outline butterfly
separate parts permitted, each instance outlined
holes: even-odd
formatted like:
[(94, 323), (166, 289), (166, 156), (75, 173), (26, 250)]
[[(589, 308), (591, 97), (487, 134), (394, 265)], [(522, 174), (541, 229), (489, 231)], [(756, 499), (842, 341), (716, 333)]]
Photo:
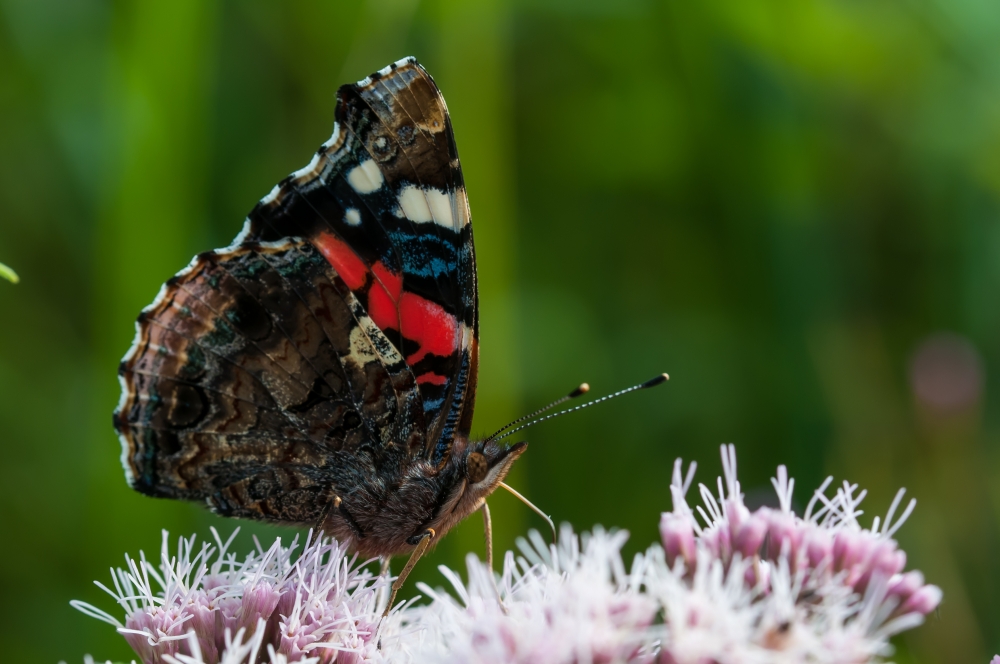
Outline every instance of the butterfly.
[(229, 247), (201, 254), (164, 285), (154, 302), (138, 316), (136, 340), (119, 367), (122, 399), (113, 416), (128, 482), (136, 490), (152, 496), (204, 501), (220, 515), (308, 525), (316, 524), (365, 555), (384, 556), (407, 552), (430, 533), (438, 537), (482, 505), (526, 447), (479, 444), (469, 439), (477, 381), (479, 319), (474, 247), (468, 202), (448, 111), (438, 87), (414, 58), (406, 58), (338, 92), (334, 132), (306, 166), (281, 181), (249, 214), (243, 229)]
[(405, 58), (338, 92), (333, 133), (305, 166), (284, 179), (252, 209), (240, 233), (228, 247), (200, 254), (163, 286), (154, 301), (137, 317), (135, 341), (118, 367), (122, 393), (113, 421), (122, 445), (122, 461), (130, 487), (150, 496), (201, 501), (219, 515), (319, 527), (364, 555), (383, 557), (413, 552), (394, 590), (426, 548), (467, 516), (481, 509), (487, 526), (488, 560), (492, 558), (487, 497), (499, 486), (527, 443), (501, 444), (497, 435), (478, 441), (470, 438), (479, 356), (479, 316), (475, 254), (469, 207), (449, 113), (438, 87), (414, 58)]

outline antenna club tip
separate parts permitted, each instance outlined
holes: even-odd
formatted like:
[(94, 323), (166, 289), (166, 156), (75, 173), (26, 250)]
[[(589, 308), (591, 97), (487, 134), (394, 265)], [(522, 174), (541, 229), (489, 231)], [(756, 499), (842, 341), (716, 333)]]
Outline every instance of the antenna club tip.
[(590, 391), (590, 387), (588, 383), (582, 383), (579, 387), (569, 394), (569, 398), (576, 398)]
[(666, 372), (659, 375), (648, 381), (641, 386), (642, 389), (653, 387), (658, 385), (669, 380), (669, 376)]

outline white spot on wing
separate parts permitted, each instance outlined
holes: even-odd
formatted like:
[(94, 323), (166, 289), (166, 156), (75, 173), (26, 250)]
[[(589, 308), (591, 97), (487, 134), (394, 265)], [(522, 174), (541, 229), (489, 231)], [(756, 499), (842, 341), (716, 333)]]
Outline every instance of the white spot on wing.
[(340, 137), (340, 130), (339, 123), (335, 122), (331, 136), (328, 140), (323, 143), (323, 146), (328, 149), (334, 146), (338, 141)]
[(293, 177), (299, 179), (312, 175), (319, 164), (321, 157), (320, 153), (316, 153), (308, 164), (292, 174)]
[[(168, 285), (163, 283), (153, 301), (148, 305), (142, 309), (142, 312), (147, 314), (155, 310), (162, 302), (165, 298), (168, 292)], [(194, 268), (197, 263), (197, 256), (191, 263), (174, 276), (182, 278), (188, 275)], [(139, 342), (138, 329), (136, 339), (130, 352), (134, 350), (134, 346)], [(129, 359), (127, 355), (125, 359)]]
[(345, 223), (351, 226), (356, 226), (360, 224), (362, 220), (360, 213), (358, 209), (353, 207), (349, 208), (345, 211), (344, 219)]
[(458, 215), (459, 223), (456, 225), (460, 228), (469, 224), (470, 218), (469, 206), (466, 192), (463, 186), (455, 191), (453, 195), (455, 204), (454, 209)]
[(232, 241), (229, 246), (224, 249), (231, 250), (237, 247), (244, 242), (249, 235), (251, 224), (248, 218), (244, 220), (244, 224), (241, 230), (238, 234)]
[(379, 189), (382, 185), (384, 181), (382, 174), (374, 160), (368, 159), (349, 171), (347, 177), (348, 182), (355, 191), (361, 194), (371, 193)]
[(378, 361), (380, 359), (373, 346), (362, 325), (357, 325), (351, 330), (349, 340), (351, 349), (351, 353), (344, 359), (347, 361), (353, 361), (362, 369), (366, 363)]
[(455, 228), (452, 210), (452, 197), (445, 192), (435, 188), (431, 187), (425, 189), (427, 201), (432, 215), (435, 222), (442, 226), (453, 229)]
[(433, 218), (427, 203), (427, 199), (422, 190), (418, 187), (411, 185), (406, 185), (400, 192), (398, 198), (401, 210), (407, 219), (419, 223), (431, 222)]
[(266, 242), (260, 242), (259, 246), (264, 249), (283, 250), (287, 250), (292, 249), (302, 242), (302, 239), (296, 236), (289, 236), (291, 237), (283, 238), (278, 240)]
[[(130, 465), (129, 461), (131, 445), (128, 437), (126, 433), (124, 431), (117, 433), (121, 447), (120, 461), (125, 473), (127, 482), (130, 486), (134, 486), (136, 479)], [(130, 394), (127, 382), (124, 376), (119, 375), (118, 378), (122, 393), (116, 411), (123, 419), (128, 416), (124, 409), (127, 406)]]
[(351, 353), (343, 358), (345, 362), (354, 362), (363, 367), (367, 362), (378, 361), (387, 367), (403, 363), (403, 357), (386, 338), (383, 333), (368, 316), (361, 315), (357, 319), (358, 325), (351, 330), (349, 340), (351, 348)]
[(129, 465), (129, 453), (130, 445), (127, 436), (123, 433), (119, 433), (118, 436), (122, 449), (120, 460), (126, 476), (126, 481), (128, 485), (134, 487), (136, 483), (136, 479)]
[[(394, 64), (397, 69), (410, 65), (416, 64), (416, 59), (412, 56), (408, 56), (395, 62)], [(387, 77), (393, 73), (393, 65), (388, 65), (377, 72), (382, 77)], [(360, 87), (367, 87), (372, 84), (372, 76), (367, 76), (359, 81), (355, 84)]]
[(463, 200), (456, 201), (454, 197), (445, 191), (432, 187), (422, 188), (407, 184), (400, 192), (398, 199), (403, 216), (417, 223), (434, 222), (443, 227), (452, 230), (457, 230), (454, 211), (458, 208), (460, 225), (467, 223), (467, 216), (461, 207)]
[(266, 205), (269, 204), (275, 200), (278, 196), (281, 191), (280, 185), (275, 185), (272, 189), (260, 202)]

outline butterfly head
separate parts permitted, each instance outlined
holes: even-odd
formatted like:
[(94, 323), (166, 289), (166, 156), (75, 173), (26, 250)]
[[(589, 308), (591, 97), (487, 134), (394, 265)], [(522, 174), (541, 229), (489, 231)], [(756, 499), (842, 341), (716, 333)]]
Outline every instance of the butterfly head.
[(469, 441), (465, 444), (457, 443), (450, 460), (453, 472), (443, 474), (452, 476), (454, 483), (453, 493), (447, 503), (451, 503), (451, 508), (442, 510), (446, 529), (457, 523), (476, 510), (480, 508), (488, 496), (493, 493), (507, 475), (513, 463), (527, 448), (527, 442), (521, 442), (511, 445), (505, 445), (492, 441)]
[(527, 448), (527, 442), (521, 442), (507, 446), (490, 441), (471, 442), (464, 455), (464, 477), (467, 486), (466, 490), (480, 495), (484, 497), (492, 493), (507, 474), (512, 464)]

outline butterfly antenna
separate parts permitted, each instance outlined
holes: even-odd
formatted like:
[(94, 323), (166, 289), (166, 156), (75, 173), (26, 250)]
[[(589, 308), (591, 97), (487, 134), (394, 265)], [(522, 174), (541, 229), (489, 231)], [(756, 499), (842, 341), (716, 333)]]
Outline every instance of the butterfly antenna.
[(501, 481), (498, 485), (509, 492), (544, 519), (551, 528), (553, 536), (553, 543), (555, 543), (557, 539), (556, 531), (553, 520), (525, 497), (513, 488)]
[[(572, 408), (567, 409), (529, 422), (506, 432), (501, 435), (495, 437), (491, 436), (492, 440), (500, 440), (516, 432), (544, 421), (566, 414), (577, 411), (615, 398), (634, 391), (654, 387), (667, 381), (669, 378), (668, 374), (663, 373), (645, 382), (619, 391), (614, 393)], [(561, 403), (565, 398), (555, 403)]]
[(591, 389), (588, 383), (583, 383), (567, 395), (539, 409), (534, 412), (519, 418), (511, 422), (498, 430), (486, 438), (484, 442), (488, 442), (495, 439), (498, 435), (510, 428), (524, 421), (535, 417), (569, 400), (580, 396), (586, 393)]

